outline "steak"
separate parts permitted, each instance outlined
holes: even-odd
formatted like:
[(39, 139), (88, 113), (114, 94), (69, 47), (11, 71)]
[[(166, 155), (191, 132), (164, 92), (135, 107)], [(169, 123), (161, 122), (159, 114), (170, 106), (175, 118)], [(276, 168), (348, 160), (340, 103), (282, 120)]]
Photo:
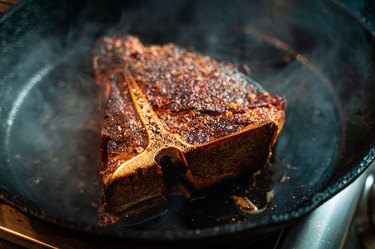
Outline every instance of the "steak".
[(105, 115), (102, 121), (101, 136), (102, 168), (101, 172), (103, 188), (101, 218), (102, 224), (114, 223), (120, 218), (130, 219), (139, 216), (145, 217), (160, 212), (165, 208), (166, 192), (163, 176), (163, 162), (166, 158), (170, 164), (181, 168), (189, 182), (199, 191), (227, 178), (257, 171), (265, 164), (284, 122), (286, 101), (281, 96), (272, 96), (259, 85), (232, 64), (221, 62), (188, 49), (180, 48), (172, 44), (144, 46), (134, 35), (123, 37), (105, 37), (96, 44), (94, 51), (93, 65), (97, 84), (104, 86), (106, 99)]

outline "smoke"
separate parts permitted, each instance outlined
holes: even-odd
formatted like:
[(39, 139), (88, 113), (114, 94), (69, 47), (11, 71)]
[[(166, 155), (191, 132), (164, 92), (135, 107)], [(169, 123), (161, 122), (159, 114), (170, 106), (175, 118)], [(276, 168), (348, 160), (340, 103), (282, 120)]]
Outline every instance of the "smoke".
[(53, 216), (73, 223), (77, 214), (86, 222), (95, 223), (95, 213), (99, 205), (100, 180), (98, 174), (100, 167), (100, 146), (99, 135), (101, 111), (100, 107), (102, 99), (99, 87), (95, 85), (91, 73), (90, 48), (85, 48), (84, 44), (86, 39), (78, 40), (75, 47), (67, 49), (62, 45), (60, 40), (51, 37), (47, 37), (33, 46), (33, 49), (28, 51), (15, 67), (9, 70), (17, 73), (12, 82), (13, 95), (10, 99), (10, 110), (8, 115), (5, 140), (8, 157), (8, 172), (10, 183), (7, 184), (13, 188), (15, 193)]
[[(8, 67), (9, 75), (0, 79), (0, 84), (6, 84), (1, 114), (5, 121), (5, 146), (8, 160), (6, 172), (12, 177), (7, 184), (14, 187), (15, 192), (39, 206), (52, 216), (76, 224), (96, 227), (100, 190), (100, 143), (99, 138), (102, 98), (100, 87), (94, 84), (91, 63), (91, 49), (96, 40), (105, 35), (130, 33), (139, 36), (145, 44), (156, 44), (173, 43), (240, 66), (245, 65), (250, 68), (253, 78), (273, 94), (285, 96), (288, 102), (286, 123), (275, 151), (276, 160), (270, 167), (275, 183), (281, 178), (290, 180), (275, 185), (272, 207), (274, 214), (290, 211), (290, 207), (276, 208), (284, 201), (285, 193), (295, 196), (294, 206), (300, 205), (331, 178), (338, 164), (349, 170), (358, 155), (350, 154), (350, 149), (360, 147), (361, 143), (370, 143), (369, 130), (373, 125), (373, 113), (364, 110), (373, 95), (368, 82), (374, 79), (373, 60), (367, 37), (355, 20), (341, 12), (338, 7), (324, 1), (309, 2), (295, 1), (147, 1), (123, 4), (113, 1), (80, 5), (70, 18), (67, 5), (60, 6), (67, 14), (59, 16), (63, 30), (54, 30), (53, 24), (48, 32), (24, 33), (23, 46), (15, 63)], [(270, 214), (266, 212), (258, 217), (245, 216), (255, 222)], [(339, 161), (342, 153), (348, 153), (349, 162)], [(193, 222), (186, 218), (181, 226), (189, 227)], [(230, 217), (216, 209), (217, 217)], [(359, 132), (357, 137), (350, 134), (351, 128)], [(200, 203), (194, 205), (195, 213), (199, 213)], [(219, 202), (211, 207), (229, 204)]]

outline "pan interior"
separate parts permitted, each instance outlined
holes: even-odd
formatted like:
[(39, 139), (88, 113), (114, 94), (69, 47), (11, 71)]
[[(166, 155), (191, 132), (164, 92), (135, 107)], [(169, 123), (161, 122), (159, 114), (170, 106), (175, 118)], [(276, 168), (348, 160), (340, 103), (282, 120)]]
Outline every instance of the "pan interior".
[[(248, 176), (237, 181), (229, 181), (195, 197), (193, 201), (189, 201), (178, 195), (169, 196), (169, 209), (167, 214), (141, 225), (132, 226), (122, 223), (106, 229), (97, 228), (98, 218), (97, 210), (100, 206), (100, 161), (99, 154), (100, 94), (96, 90), (90, 72), (90, 51), (83, 51), (79, 54), (73, 54), (56, 64), (45, 67), (29, 80), (14, 101), (8, 120), (7, 147), (9, 176), (17, 181), (14, 185), (15, 194), (42, 208), (48, 216), (79, 227), (98, 229), (102, 232), (121, 233), (126, 229), (139, 230), (182, 230), (212, 227), (243, 222), (257, 223), (270, 216), (289, 212), (298, 207), (325, 184), (334, 170), (336, 153), (338, 149), (341, 130), (336, 103), (325, 81), (307, 66), (303, 64), (290, 54), (255, 36), (249, 36), (246, 45), (250, 45), (248, 53), (258, 55), (241, 62), (253, 70), (253, 77), (273, 93), (284, 95), (288, 102), (285, 126), (278, 140), (271, 163), (265, 171), (255, 177)], [(273, 191), (273, 198), (265, 212), (255, 215), (241, 213), (230, 196), (234, 195), (246, 197), (261, 204), (264, 192)]]

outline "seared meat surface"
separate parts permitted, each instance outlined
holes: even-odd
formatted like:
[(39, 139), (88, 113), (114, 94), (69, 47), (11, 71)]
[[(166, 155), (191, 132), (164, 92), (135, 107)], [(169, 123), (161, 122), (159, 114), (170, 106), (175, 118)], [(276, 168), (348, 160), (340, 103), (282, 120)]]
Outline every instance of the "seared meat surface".
[(160, 46), (145, 46), (134, 35), (124, 37), (104, 37), (95, 47), (93, 64), (97, 83), (105, 87), (107, 102), (101, 131), (102, 151), (103, 212), (102, 217), (103, 224), (114, 222), (119, 218), (141, 215), (151, 215), (162, 210), (166, 201), (162, 164), (164, 157), (176, 167), (183, 168), (187, 178), (197, 190), (203, 189), (226, 178), (257, 170), (265, 164), (284, 122), (285, 100), (281, 97), (271, 95), (247, 76), (240, 72), (235, 66), (171, 44)]

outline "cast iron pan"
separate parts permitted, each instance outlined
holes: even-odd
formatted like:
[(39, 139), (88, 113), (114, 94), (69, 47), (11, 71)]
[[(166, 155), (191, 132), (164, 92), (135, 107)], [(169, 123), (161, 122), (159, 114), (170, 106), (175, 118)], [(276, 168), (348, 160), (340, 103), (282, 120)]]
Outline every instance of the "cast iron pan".
[[(25, 1), (0, 18), (0, 189), (2, 198), (10, 204), (28, 213), (57, 224), (83, 231), (122, 238), (163, 240), (200, 238), (246, 233), (247, 237), (255, 236), (258, 232), (275, 230), (314, 209), (346, 186), (365, 170), (375, 156), (375, 105), (374, 40), (368, 31), (354, 18), (331, 2), (291, 1), (146, 1), (126, 2), (108, 1), (95, 2)], [(250, 68), (252, 77), (272, 93), (285, 96), (288, 102), (285, 126), (279, 138), (269, 165), (255, 177), (249, 176), (219, 185), (202, 194), (193, 193), (195, 200), (189, 201), (177, 195), (169, 196), (169, 208), (166, 214), (142, 224), (132, 225), (124, 222), (105, 228), (98, 227), (98, 215), (100, 188), (99, 128), (101, 97), (100, 92), (93, 84), (91, 62), (91, 48), (96, 40), (106, 34), (122, 35), (128, 33), (138, 35), (146, 44), (161, 44), (172, 42), (222, 60)], [(246, 196), (260, 205), (265, 203), (264, 194), (272, 189), (273, 197), (265, 211), (257, 215), (243, 214), (234, 204), (231, 195)]]

